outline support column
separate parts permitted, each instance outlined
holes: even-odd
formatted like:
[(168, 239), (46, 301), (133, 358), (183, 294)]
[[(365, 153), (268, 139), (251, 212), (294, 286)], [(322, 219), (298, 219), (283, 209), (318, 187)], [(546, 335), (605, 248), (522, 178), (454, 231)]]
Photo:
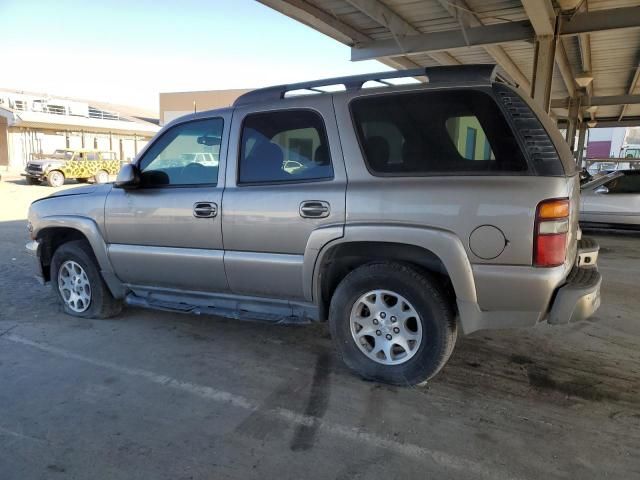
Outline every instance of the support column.
[(557, 40), (553, 35), (537, 36), (535, 47), (533, 74), (533, 79), (531, 85), (531, 97), (538, 102), (548, 114), (550, 108), (551, 90)]
[(587, 126), (586, 122), (582, 121), (580, 124), (578, 132), (578, 141), (576, 153), (576, 160), (579, 167), (582, 168), (582, 166), (585, 150), (586, 145), (585, 145)]
[(572, 152), (575, 150), (575, 138), (578, 126), (579, 115), (580, 109), (581, 97), (577, 97), (571, 98), (569, 107), (569, 111), (567, 121), (566, 141), (567, 141)]

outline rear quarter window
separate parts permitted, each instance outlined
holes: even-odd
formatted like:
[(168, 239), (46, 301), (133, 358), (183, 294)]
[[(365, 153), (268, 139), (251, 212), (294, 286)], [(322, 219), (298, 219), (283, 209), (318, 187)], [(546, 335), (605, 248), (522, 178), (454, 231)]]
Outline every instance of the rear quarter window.
[(528, 164), (501, 110), (490, 95), (477, 90), (457, 90), (453, 91), (433, 91), (364, 97), (356, 99), (351, 103), (351, 110), (357, 134), (368, 169), (373, 175), (396, 175), (401, 176), (451, 174), (464, 174), (475, 175), (504, 173), (515, 174), (528, 174)]

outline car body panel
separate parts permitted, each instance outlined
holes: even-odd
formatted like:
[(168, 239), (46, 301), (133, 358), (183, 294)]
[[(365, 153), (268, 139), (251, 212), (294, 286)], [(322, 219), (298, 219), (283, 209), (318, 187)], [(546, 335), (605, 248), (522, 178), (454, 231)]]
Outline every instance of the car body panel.
[(580, 222), (587, 224), (602, 224), (635, 228), (640, 226), (640, 187), (637, 193), (614, 193), (604, 190), (615, 180), (626, 175), (638, 176), (638, 184), (640, 184), (640, 172), (633, 170), (628, 171), (618, 171), (592, 182), (583, 185), (580, 203)]
[(112, 152), (105, 152), (94, 150), (77, 150), (67, 149), (68, 152), (72, 152), (71, 158), (67, 159), (63, 159), (58, 155), (46, 156), (37, 160), (30, 160), (27, 164), (25, 171), (26, 176), (40, 179), (46, 178), (50, 171), (61, 171), (67, 179), (86, 179), (94, 177), (100, 171), (104, 171), (111, 175), (116, 175), (119, 171), (122, 163), (116, 159)]
[[(126, 284), (147, 285), (160, 285), (164, 287), (206, 291), (228, 291), (228, 284), (224, 268), (221, 214), (222, 198), (225, 175), (224, 162), (220, 162), (217, 185), (205, 185), (146, 187), (131, 189), (115, 188), (109, 192), (105, 206), (105, 220), (109, 253), (118, 277)], [(199, 218), (193, 215), (195, 204), (204, 202), (214, 204), (218, 214), (212, 218)], [(220, 148), (221, 156), (225, 158), (231, 119), (230, 113), (221, 112), (212, 118), (223, 118), (224, 124), (222, 143)], [(171, 123), (160, 132), (158, 137), (175, 126), (187, 123), (193, 119), (181, 119), (182, 121)], [(146, 149), (140, 153), (136, 163), (145, 157)]]
[[(284, 110), (298, 109), (313, 110), (322, 116), (328, 139), (334, 174), (334, 179), (280, 184), (238, 185), (238, 164), (241, 127), (246, 114), (284, 109), (282, 103), (277, 102), (238, 108), (234, 113), (229, 152), (222, 215), (222, 226), (226, 253), (225, 267), (233, 293), (270, 296), (302, 300), (309, 300), (310, 287), (305, 287), (303, 276), (305, 262), (316, 262), (306, 252), (319, 247), (311, 240), (317, 230), (326, 233), (329, 227), (333, 236), (341, 234), (345, 220), (345, 200), (346, 178), (338, 132), (331, 97), (327, 95), (313, 98), (298, 98), (286, 100)], [(328, 203), (330, 211), (325, 218), (301, 218), (300, 205), (307, 201), (323, 201)], [(279, 282), (270, 282), (274, 272), (278, 273)], [(267, 281), (257, 282), (257, 278)], [(252, 272), (253, 279), (247, 275)]]
[[(275, 99), (181, 117), (164, 127), (139, 155), (136, 164), (167, 130), (191, 120), (223, 117), (224, 131), (219, 154), (218, 185), (127, 189), (106, 187), (75, 194), (68, 193), (32, 204), (30, 212), (34, 238), (51, 225), (63, 225), (77, 229), (89, 238), (111, 291), (120, 299), (129, 291), (139, 296), (161, 296), (166, 301), (204, 306), (227, 300), (238, 309), (244, 297), (252, 305), (273, 304), (278, 316), (295, 304), (305, 312), (302, 317), (317, 315), (329, 299), (323, 297), (322, 272), (335, 247), (361, 242), (377, 242), (416, 247), (440, 261), (453, 288), (462, 329), (466, 334), (479, 329), (532, 325), (548, 316), (558, 290), (565, 288), (569, 273), (575, 270), (578, 234), (579, 178), (571, 154), (545, 114), (526, 101), (550, 133), (565, 175), (512, 174), (387, 177), (373, 176), (366, 167), (348, 106), (355, 97), (413, 91), (467, 88), (491, 90), (490, 84), (457, 80), (451, 83), (397, 87)], [(334, 179), (280, 184), (239, 185), (237, 181), (240, 137), (244, 117), (251, 113), (302, 108), (320, 113), (324, 121), (334, 173)], [(535, 212), (540, 200), (570, 199), (570, 223), (565, 264), (551, 268), (532, 267)], [(473, 233), (486, 225), (503, 235), (503, 245), (495, 258), (480, 258), (473, 246)], [(588, 286), (563, 295), (563, 302), (581, 303), (579, 318), (598, 307), (599, 285), (595, 278)], [(323, 201), (330, 206), (327, 216), (320, 218), (302, 218), (300, 207), (304, 201)], [(193, 217), (194, 202), (215, 202), (218, 215), (207, 219)], [(572, 304), (554, 311), (576, 311)], [(30, 251), (40, 251), (32, 245)]]

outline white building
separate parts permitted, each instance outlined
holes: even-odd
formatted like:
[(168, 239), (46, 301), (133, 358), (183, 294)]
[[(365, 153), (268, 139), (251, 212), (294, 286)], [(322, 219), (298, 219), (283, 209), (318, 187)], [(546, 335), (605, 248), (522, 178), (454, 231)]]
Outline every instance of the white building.
[(115, 152), (120, 160), (131, 160), (159, 129), (158, 122), (153, 113), (130, 107), (31, 93), (0, 89), (0, 170), (21, 171), (33, 155), (50, 153), (59, 148), (80, 148), (95, 149)]

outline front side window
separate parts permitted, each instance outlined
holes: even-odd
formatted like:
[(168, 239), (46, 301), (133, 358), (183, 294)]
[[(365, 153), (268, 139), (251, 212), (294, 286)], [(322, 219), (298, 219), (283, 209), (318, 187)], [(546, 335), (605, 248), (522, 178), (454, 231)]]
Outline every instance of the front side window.
[(178, 125), (166, 131), (147, 151), (139, 164), (143, 186), (193, 185), (217, 185), (219, 165), (218, 161), (223, 130), (223, 120), (219, 118), (212, 119), (198, 120)]
[(89, 161), (96, 161), (100, 158), (98, 158), (98, 153), (96, 152), (88, 152), (86, 153), (86, 157), (85, 159)]
[(514, 136), (503, 115), (491, 96), (479, 91), (467, 90), (441, 92), (425, 92), (368, 97), (353, 100), (351, 108), (355, 125), (364, 156), (370, 171), (375, 174), (407, 175), (456, 173), (461, 174), (477, 174), (497, 172), (527, 172), (528, 165)]
[(248, 115), (244, 120), (241, 138), (238, 182), (246, 184), (319, 180), (333, 178), (333, 171), (324, 123), (320, 115), (308, 110), (287, 110), (289, 111), (270, 112)]

